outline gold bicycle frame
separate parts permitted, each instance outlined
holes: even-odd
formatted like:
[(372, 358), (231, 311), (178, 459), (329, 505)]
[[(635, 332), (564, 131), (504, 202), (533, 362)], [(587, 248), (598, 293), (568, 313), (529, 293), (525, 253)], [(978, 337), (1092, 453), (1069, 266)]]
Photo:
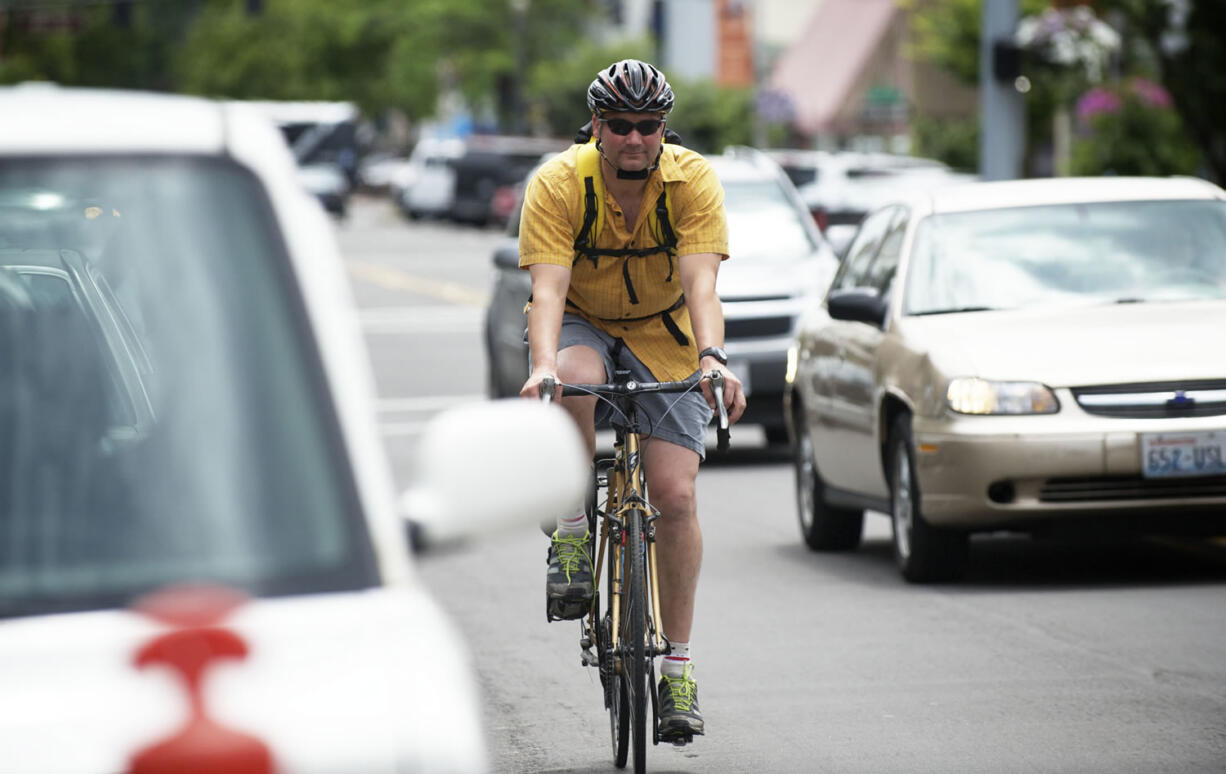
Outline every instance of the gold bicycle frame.
[[(620, 433), (615, 446), (614, 465), (608, 472), (606, 501), (602, 510), (606, 516), (613, 515), (623, 523), (640, 506), (627, 503), (649, 502), (638, 483), (644, 480), (640, 450), (640, 436), (636, 433)], [(622, 598), (625, 580), (621, 573), (625, 564), (621, 561), (624, 548), (620, 543), (610, 544), (611, 527), (609, 518), (603, 518), (600, 532), (600, 544), (594, 576), (594, 586), (599, 589), (606, 551), (611, 552), (612, 568), (610, 609), (611, 613), (611, 645), (613, 653), (617, 653)], [(664, 644), (659, 623), (661, 619), (658, 590), (655, 537), (646, 537), (649, 531), (645, 522), (643, 532), (647, 543), (646, 566), (650, 615), (647, 628), (652, 639), (650, 645), (654, 653), (663, 653)], [(595, 631), (598, 611), (594, 605), (589, 614), (589, 630)], [(621, 666), (619, 658), (615, 663), (615, 669), (620, 673)], [(632, 463), (636, 469), (627, 470)]]

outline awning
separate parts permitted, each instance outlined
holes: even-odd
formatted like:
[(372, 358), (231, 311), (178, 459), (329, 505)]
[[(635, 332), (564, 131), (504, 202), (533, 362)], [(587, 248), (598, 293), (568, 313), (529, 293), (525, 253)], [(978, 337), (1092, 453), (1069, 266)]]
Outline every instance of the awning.
[(789, 98), (794, 127), (807, 134), (830, 130), (840, 112), (854, 95), (853, 91), (898, 10), (895, 0), (823, 0), (801, 36), (778, 60), (769, 80), (771, 89)]

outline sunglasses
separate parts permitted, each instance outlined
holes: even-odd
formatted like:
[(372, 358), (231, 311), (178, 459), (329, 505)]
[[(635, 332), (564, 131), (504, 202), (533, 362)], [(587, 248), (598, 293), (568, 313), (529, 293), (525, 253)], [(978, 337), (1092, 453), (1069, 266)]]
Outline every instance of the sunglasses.
[(637, 130), (641, 136), (648, 136), (656, 134), (664, 124), (664, 120), (654, 119), (648, 119), (634, 122), (619, 118), (608, 119), (600, 118), (598, 120), (605, 124), (613, 133), (619, 136), (628, 136), (632, 130)]

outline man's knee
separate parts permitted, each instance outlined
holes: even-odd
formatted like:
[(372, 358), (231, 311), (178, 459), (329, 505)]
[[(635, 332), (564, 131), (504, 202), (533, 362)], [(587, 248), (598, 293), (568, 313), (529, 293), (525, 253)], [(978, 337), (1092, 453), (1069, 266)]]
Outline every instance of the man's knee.
[(684, 475), (679, 476), (669, 476), (655, 482), (650, 488), (650, 498), (653, 505), (660, 510), (663, 517), (671, 519), (693, 519), (696, 515), (696, 493), (694, 480)]
[(574, 345), (561, 350), (558, 357), (558, 376), (565, 383), (600, 383), (605, 381), (605, 365), (602, 355), (590, 347), (582, 345)]

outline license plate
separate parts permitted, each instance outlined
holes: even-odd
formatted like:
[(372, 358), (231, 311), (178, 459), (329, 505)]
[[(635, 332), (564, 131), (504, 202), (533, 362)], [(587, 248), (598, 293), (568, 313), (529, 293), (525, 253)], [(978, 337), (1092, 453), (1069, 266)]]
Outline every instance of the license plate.
[(1143, 475), (1149, 477), (1205, 476), (1226, 474), (1226, 431), (1202, 431), (1200, 432), (1149, 434), (1141, 434), (1141, 459)]
[(750, 367), (748, 361), (736, 360), (730, 360), (727, 367), (741, 380), (743, 391), (747, 398), (752, 392), (750, 377)]

